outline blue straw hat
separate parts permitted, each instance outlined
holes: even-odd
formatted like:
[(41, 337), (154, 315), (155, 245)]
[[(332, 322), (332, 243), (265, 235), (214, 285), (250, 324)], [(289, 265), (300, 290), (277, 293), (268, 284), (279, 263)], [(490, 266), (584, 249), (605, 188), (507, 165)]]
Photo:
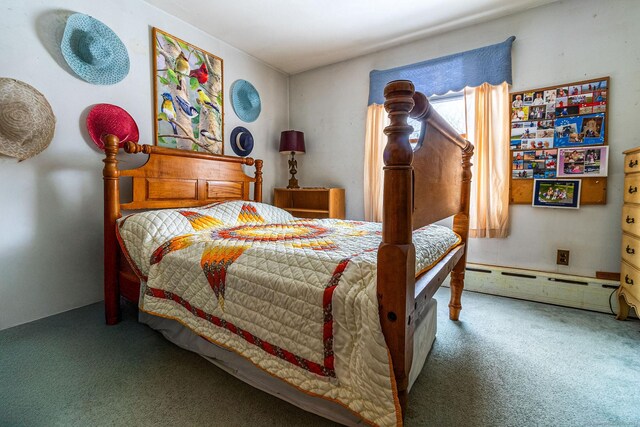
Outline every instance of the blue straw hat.
[(253, 149), (254, 143), (252, 135), (249, 130), (243, 127), (237, 127), (231, 132), (230, 143), (232, 149), (237, 155), (241, 157), (245, 157), (249, 155)]
[(246, 122), (252, 122), (257, 119), (261, 111), (261, 103), (259, 94), (253, 85), (249, 82), (245, 80), (236, 80), (231, 87), (231, 101), (233, 109), (237, 116), (242, 120)]
[(124, 44), (112, 30), (101, 22), (87, 15), (76, 13), (68, 18), (61, 44), (62, 53), (67, 63), (76, 74), (84, 80), (90, 83), (100, 85), (109, 85), (117, 83), (124, 79), (129, 72), (130, 64), (128, 53)]

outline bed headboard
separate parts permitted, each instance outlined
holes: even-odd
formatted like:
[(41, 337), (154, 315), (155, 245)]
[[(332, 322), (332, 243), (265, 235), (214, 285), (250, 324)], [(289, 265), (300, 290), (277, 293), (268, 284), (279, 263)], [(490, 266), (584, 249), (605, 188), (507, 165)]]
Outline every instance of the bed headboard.
[[(105, 186), (108, 178), (132, 177), (133, 200), (123, 204), (118, 197), (119, 208), (123, 210), (152, 209), (201, 206), (219, 201), (243, 199), (250, 200), (250, 184), (254, 183), (254, 201), (262, 201), (262, 160), (236, 157), (215, 155), (127, 142), (124, 146), (124, 151), (131, 154), (140, 153), (149, 154), (146, 164), (134, 169), (118, 170), (116, 156), (118, 152), (117, 137), (107, 136), (105, 146), (106, 157), (104, 170)], [(256, 171), (254, 177), (247, 176), (243, 170), (243, 165), (255, 165)]]
[[(262, 202), (262, 160), (207, 154), (127, 142), (124, 146), (124, 151), (131, 154), (143, 153), (148, 155), (148, 161), (136, 169), (120, 170), (118, 166), (119, 139), (113, 135), (106, 135), (105, 140), (105, 153), (103, 173), (104, 189), (104, 276), (105, 310), (107, 324), (118, 323), (120, 295), (124, 296), (131, 301), (137, 301), (139, 294), (139, 280), (120, 251), (116, 234), (116, 222), (121, 216), (121, 210), (153, 209), (202, 206), (213, 202), (240, 199), (249, 200), (250, 184), (254, 184), (253, 201)], [(133, 200), (123, 204), (120, 199), (120, 177), (132, 177)], [(255, 174), (252, 178), (244, 173), (242, 165), (255, 166)]]

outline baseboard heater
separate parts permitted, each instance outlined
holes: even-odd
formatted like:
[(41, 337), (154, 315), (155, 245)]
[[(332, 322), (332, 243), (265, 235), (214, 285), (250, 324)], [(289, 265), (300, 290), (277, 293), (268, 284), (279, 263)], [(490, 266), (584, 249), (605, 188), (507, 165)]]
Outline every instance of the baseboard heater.
[[(465, 290), (526, 300), (607, 313), (617, 312), (617, 298), (612, 294), (619, 285), (617, 281), (547, 272), (488, 265), (468, 263), (465, 276)], [(448, 286), (448, 282), (443, 285)]]

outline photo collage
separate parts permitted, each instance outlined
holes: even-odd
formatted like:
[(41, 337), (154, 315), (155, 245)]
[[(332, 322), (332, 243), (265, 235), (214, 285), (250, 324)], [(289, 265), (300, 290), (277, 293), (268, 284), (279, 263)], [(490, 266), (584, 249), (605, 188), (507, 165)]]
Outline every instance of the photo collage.
[(553, 179), (557, 177), (606, 176), (607, 147), (591, 147), (587, 151), (586, 146), (602, 146), (606, 144), (605, 132), (608, 80), (600, 79), (577, 84), (565, 85), (558, 87), (511, 94), (511, 127), (510, 148), (512, 152), (512, 179)]
[(544, 178), (551, 179), (556, 177), (557, 159), (557, 148), (550, 150), (538, 150), (516, 151), (512, 152), (512, 177), (516, 179), (535, 178)]
[(557, 177), (602, 177), (607, 176), (607, 166), (608, 146), (600, 147), (568, 148), (559, 149), (558, 158), (558, 168)]

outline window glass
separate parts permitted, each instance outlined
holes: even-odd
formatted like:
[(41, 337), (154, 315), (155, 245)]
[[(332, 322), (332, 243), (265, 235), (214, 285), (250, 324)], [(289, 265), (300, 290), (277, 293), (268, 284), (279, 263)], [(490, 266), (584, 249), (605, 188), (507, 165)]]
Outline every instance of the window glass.
[[(451, 92), (442, 96), (434, 96), (429, 99), (431, 106), (460, 134), (466, 134), (465, 113), (465, 106), (463, 92)], [(421, 122), (410, 118), (407, 124), (413, 126), (414, 130), (409, 139), (411, 144), (414, 149), (419, 139), (421, 130)]]

